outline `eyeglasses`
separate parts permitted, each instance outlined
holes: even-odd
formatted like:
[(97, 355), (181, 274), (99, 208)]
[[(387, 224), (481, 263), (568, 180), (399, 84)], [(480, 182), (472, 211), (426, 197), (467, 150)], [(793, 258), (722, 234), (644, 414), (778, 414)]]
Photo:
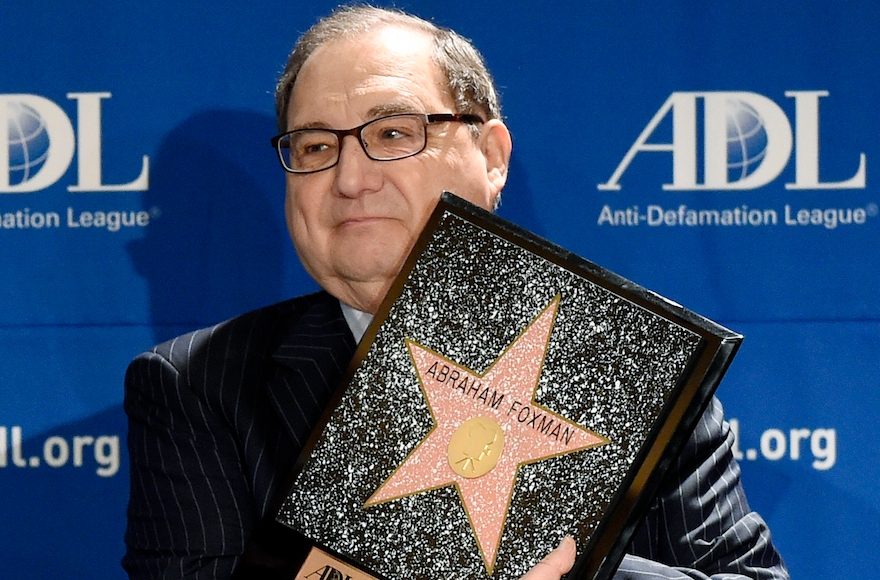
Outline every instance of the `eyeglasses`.
[(304, 174), (322, 171), (338, 164), (343, 137), (356, 136), (366, 155), (375, 161), (392, 161), (416, 155), (425, 149), (427, 142), (427, 124), (447, 122), (460, 122), (470, 124), (483, 124), (483, 119), (477, 115), (444, 113), (436, 114), (423, 114), (410, 113), (390, 115), (372, 120), (360, 126), (346, 130), (315, 128), (293, 130), (273, 137), (271, 141), (285, 170), (290, 173)]

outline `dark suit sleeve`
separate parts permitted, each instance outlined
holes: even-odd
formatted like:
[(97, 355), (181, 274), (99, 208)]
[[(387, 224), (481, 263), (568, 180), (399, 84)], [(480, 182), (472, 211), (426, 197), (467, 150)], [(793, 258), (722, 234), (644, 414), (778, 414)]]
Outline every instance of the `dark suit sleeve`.
[(625, 557), (614, 578), (640, 580), (674, 579), (679, 580), (704, 579), (733, 580), (738, 579), (787, 580), (789, 576), (779, 555), (771, 542), (770, 533), (763, 519), (749, 508), (740, 481), (740, 469), (732, 454), (733, 436), (724, 420), (720, 403), (714, 398), (677, 461), (673, 463), (666, 481), (635, 539), (630, 553)]
[(131, 578), (227, 578), (244, 548), (246, 532), (255, 526), (246, 476), (241, 472), (232, 433), (221, 417), (212, 412), (183, 374), (169, 362), (192, 347), (192, 336), (187, 336), (141, 355), (132, 362), (126, 374), (125, 409), (129, 417), (128, 447), (131, 465), (131, 490), (126, 537), (128, 548), (123, 564)]

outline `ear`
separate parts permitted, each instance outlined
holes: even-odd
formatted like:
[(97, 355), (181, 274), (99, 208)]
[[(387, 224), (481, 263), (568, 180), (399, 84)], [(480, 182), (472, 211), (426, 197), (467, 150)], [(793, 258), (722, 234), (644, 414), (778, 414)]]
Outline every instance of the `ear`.
[(495, 202), (506, 182), (512, 148), (512, 142), (510, 132), (504, 123), (498, 119), (492, 119), (482, 125), (479, 145), (486, 162), (486, 170), (490, 189), (491, 207), (495, 207)]

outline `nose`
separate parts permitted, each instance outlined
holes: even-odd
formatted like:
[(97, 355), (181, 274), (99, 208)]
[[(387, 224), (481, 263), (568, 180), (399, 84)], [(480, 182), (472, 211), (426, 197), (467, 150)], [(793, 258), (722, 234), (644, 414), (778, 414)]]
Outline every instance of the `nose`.
[(334, 182), (335, 192), (342, 196), (353, 198), (362, 196), (379, 190), (382, 185), (382, 172), (378, 166), (380, 162), (370, 159), (367, 155), (358, 139), (351, 134), (343, 138), (340, 144), (339, 160), (335, 168), (336, 174)]

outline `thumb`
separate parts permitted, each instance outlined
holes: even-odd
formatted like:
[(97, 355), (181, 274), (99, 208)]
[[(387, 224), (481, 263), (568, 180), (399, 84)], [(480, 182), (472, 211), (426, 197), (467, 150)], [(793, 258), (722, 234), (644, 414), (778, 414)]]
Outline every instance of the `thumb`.
[(576, 545), (574, 541), (571, 537), (567, 536), (560, 542), (559, 546), (547, 555), (520, 580), (557, 580), (571, 569), (574, 563), (576, 554)]

